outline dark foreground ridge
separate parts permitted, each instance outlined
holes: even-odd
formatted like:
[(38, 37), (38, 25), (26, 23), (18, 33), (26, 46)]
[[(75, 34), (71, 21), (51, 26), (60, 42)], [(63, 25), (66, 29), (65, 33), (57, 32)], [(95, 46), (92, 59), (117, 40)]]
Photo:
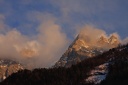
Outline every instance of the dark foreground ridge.
[(69, 68), (60, 67), (58, 68), (53, 68), (47, 69), (45, 68), (35, 69), (31, 71), (29, 70), (23, 70), (13, 74), (6, 79), (2, 82), (1, 81), (0, 85), (95, 85), (95, 82), (89, 82), (91, 83), (84, 81), (89, 77), (88, 73), (97, 66), (101, 65), (105, 63), (108, 63), (108, 73), (105, 79), (106, 80), (100, 81), (102, 82), (96, 85), (128, 85), (128, 43), (127, 45), (119, 46), (116, 48), (110, 49), (110, 50), (99, 55), (94, 57), (89, 58), (75, 65), (73, 65)]

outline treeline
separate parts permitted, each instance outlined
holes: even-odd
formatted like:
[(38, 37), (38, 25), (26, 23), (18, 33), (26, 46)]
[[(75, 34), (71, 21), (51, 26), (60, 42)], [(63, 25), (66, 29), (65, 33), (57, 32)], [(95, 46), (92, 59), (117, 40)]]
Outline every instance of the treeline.
[(106, 79), (103, 81), (102, 81), (100, 85), (128, 85), (128, 44), (125, 46), (124, 46), (117, 47), (121, 49), (114, 49), (117, 51), (113, 53), (117, 54), (115, 55), (117, 56), (113, 56), (113, 60), (114, 62), (110, 64), (109, 65), (109, 72)]
[[(88, 76), (87, 73), (91, 70), (97, 66), (102, 64), (106, 62), (110, 62), (109, 69), (110, 69), (108, 74), (106, 80), (105, 80), (100, 84), (103, 85), (114, 85), (114, 83), (121, 81), (120, 79), (124, 80), (125, 81), (123, 82), (128, 84), (128, 49), (128, 44), (126, 45), (117, 47), (117, 48), (110, 49), (109, 51), (105, 52), (104, 53), (94, 57), (86, 59), (85, 60), (81, 62), (76, 65), (74, 65), (69, 68), (60, 67), (58, 68), (51, 68), (47, 69), (45, 68), (35, 69), (31, 71), (30, 70), (26, 70), (18, 71), (18, 72), (13, 74), (3, 81), (0, 85), (95, 85), (91, 83), (86, 83), (85, 80)], [(115, 84), (118, 85), (126, 85), (126, 84)]]

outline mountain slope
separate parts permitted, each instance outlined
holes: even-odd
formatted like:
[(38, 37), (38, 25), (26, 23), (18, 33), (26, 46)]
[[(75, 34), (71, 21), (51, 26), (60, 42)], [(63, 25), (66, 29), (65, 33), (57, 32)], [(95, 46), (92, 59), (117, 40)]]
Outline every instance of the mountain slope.
[[(72, 66), (69, 68), (65, 68), (63, 67), (46, 69), (44, 68), (40, 69), (36, 69), (32, 71), (28, 70), (19, 71), (19, 72), (13, 74), (6, 79), (1, 83), (0, 84), (3, 85), (95, 85), (97, 81), (93, 81), (89, 82), (86, 80), (90, 78), (89, 77), (93, 76), (93, 75), (98, 78), (99, 77), (95, 75), (97, 74), (98, 75), (104, 74), (103, 75), (107, 72), (100, 71), (106, 69), (106, 67), (104, 68), (102, 68), (106, 62), (107, 64), (107, 68), (108, 72), (104, 78), (105, 79), (99, 80), (98, 85), (122, 85), (121, 82), (124, 85), (128, 85), (128, 48), (128, 44), (126, 45), (117, 47), (117, 48), (110, 49), (110, 50), (101, 54), (97, 56), (88, 58), (77, 64)], [(96, 74), (93, 72), (91, 72), (95, 70)], [(89, 74), (92, 73), (92, 75)], [(119, 83), (116, 83), (117, 82)]]
[(53, 66), (56, 67), (70, 67), (70, 66), (78, 63), (84, 60), (84, 59), (98, 55), (110, 49), (118, 46), (120, 42), (118, 38), (116, 36), (112, 35), (108, 38), (104, 37), (106, 36), (101, 36), (93, 41), (89, 40), (88, 37), (85, 36), (83, 39), (83, 36), (79, 35), (78, 35), (74, 41), (69, 47), (67, 51), (66, 49), (66, 51), (62, 56), (58, 62), (55, 62), (57, 63)]
[(0, 82), (7, 78), (7, 77), (13, 73), (15, 73), (20, 70), (23, 70), (25, 68), (19, 63), (11, 60), (5, 59), (0, 59)]

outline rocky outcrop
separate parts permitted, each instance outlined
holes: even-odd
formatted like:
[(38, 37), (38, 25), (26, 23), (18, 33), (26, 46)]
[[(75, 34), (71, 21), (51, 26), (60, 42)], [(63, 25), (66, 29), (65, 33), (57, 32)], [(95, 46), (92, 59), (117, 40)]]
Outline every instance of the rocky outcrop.
[(120, 41), (119, 41), (118, 37), (114, 36), (115, 35), (112, 35), (108, 38), (104, 36), (100, 36), (100, 37), (96, 39), (95, 43), (87, 43), (89, 42), (85, 39), (81, 38), (81, 37), (79, 34), (74, 41), (69, 47), (67, 51), (66, 49), (66, 51), (62, 56), (58, 62), (55, 62), (57, 63), (53, 66), (56, 67), (69, 67), (74, 64), (76, 64), (87, 58), (95, 56), (104, 52), (105, 51), (106, 51), (111, 48), (113, 48), (119, 45)]
[(7, 78), (7, 77), (13, 73), (15, 73), (20, 70), (23, 70), (25, 68), (19, 63), (11, 60), (5, 59), (0, 59), (0, 81), (2, 81)]

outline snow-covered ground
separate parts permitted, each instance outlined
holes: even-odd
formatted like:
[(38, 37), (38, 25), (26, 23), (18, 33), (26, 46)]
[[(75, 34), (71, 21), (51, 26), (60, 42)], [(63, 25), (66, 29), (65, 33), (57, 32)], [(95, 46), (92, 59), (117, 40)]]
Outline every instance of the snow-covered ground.
[(97, 84), (99, 83), (106, 78), (108, 71), (108, 63), (105, 63), (96, 67), (92, 70), (90, 71), (89, 76), (87, 79), (84, 80), (89, 83), (89, 82)]

